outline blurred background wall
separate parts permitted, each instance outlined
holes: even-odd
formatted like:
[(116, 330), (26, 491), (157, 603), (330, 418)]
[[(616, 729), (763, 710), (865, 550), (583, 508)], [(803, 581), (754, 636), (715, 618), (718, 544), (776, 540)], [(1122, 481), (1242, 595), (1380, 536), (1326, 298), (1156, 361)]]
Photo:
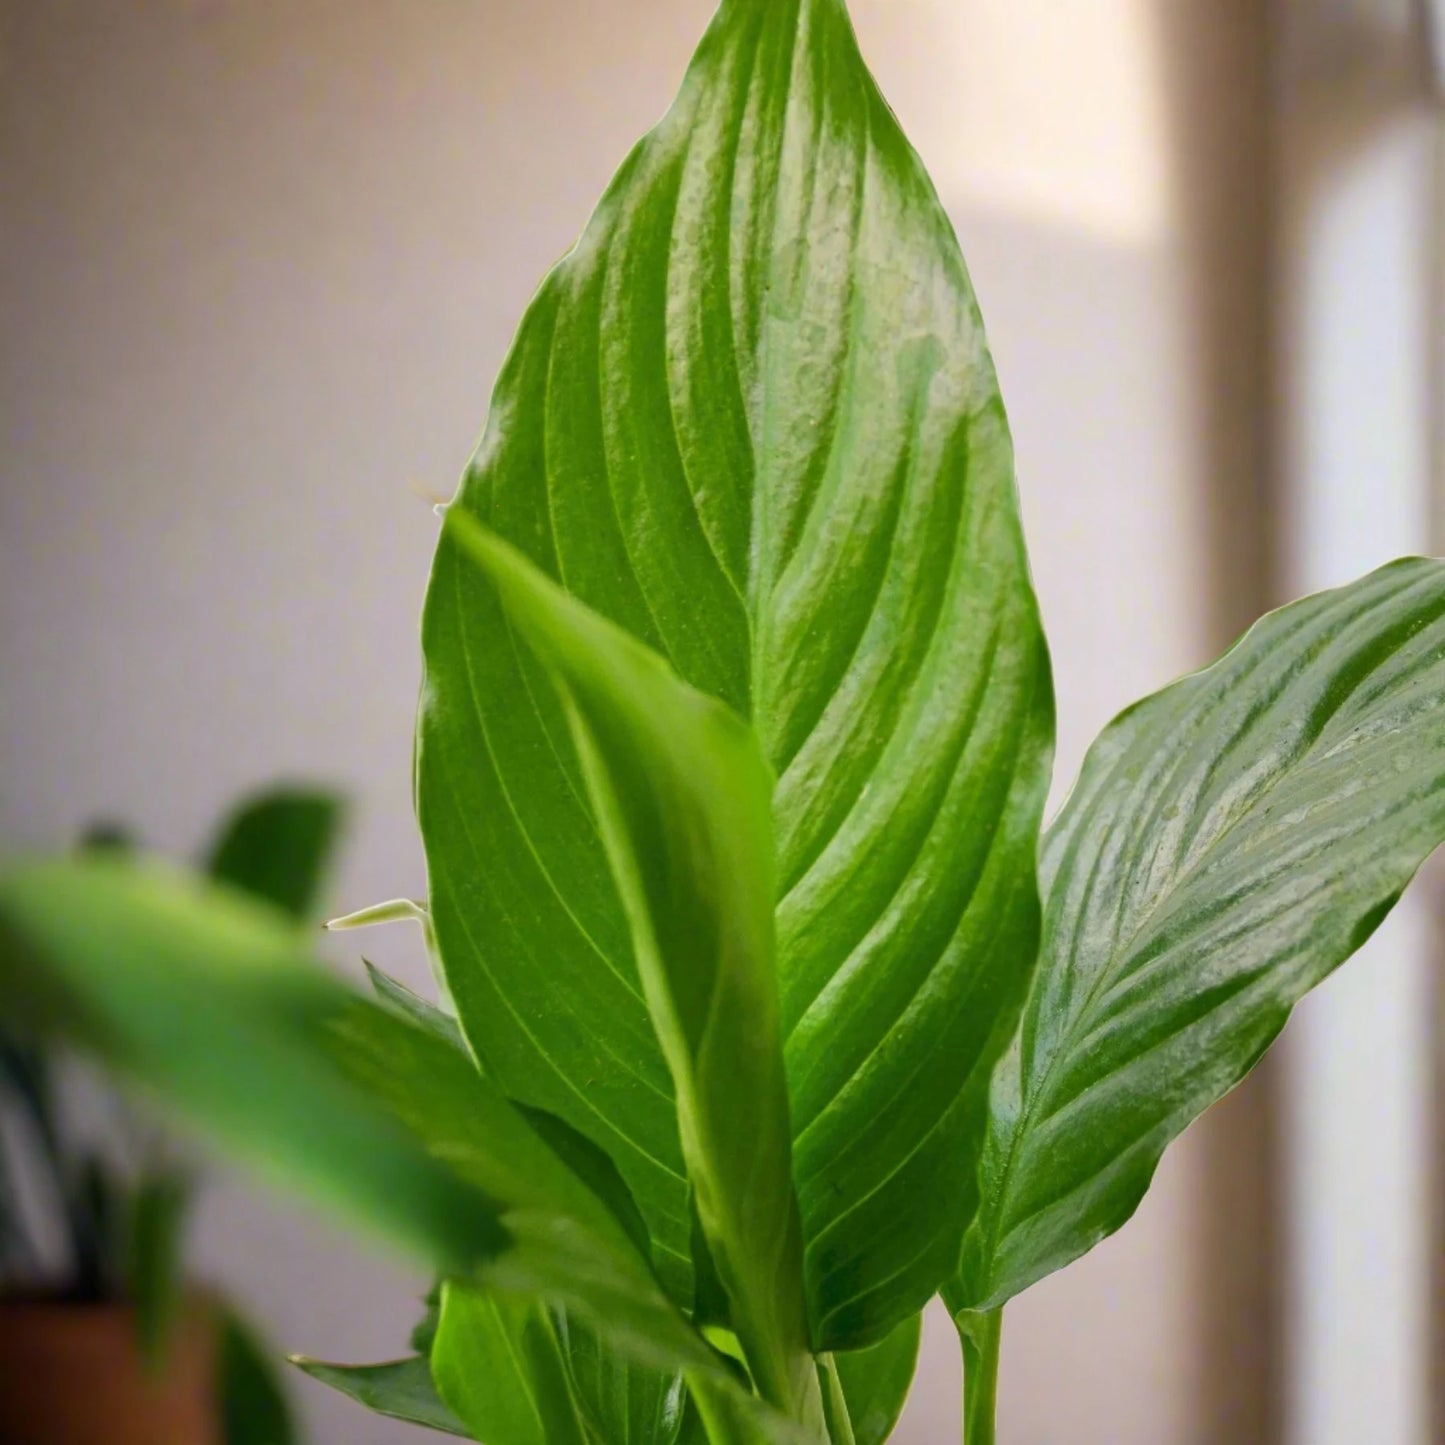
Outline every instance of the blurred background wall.
[[(280, 773), (334, 780), (356, 800), (338, 908), (425, 889), (409, 801), (409, 739), (419, 670), (416, 625), (436, 523), (420, 493), (447, 494), (482, 424), (490, 382), (532, 287), (572, 239), (629, 143), (663, 110), (711, 7), (706, 0), (0, 0), (0, 835), (7, 845), (54, 843), (100, 813), (129, 819), (150, 842), (190, 850), (231, 794)], [(864, 48), (953, 214), (981, 297), (1016, 434), (1025, 512), (1059, 682), (1061, 792), (1089, 740), (1120, 706), (1213, 656), (1278, 590), (1267, 402), (1277, 389), (1271, 288), (1277, 160), (1268, 7), (1247, 0), (853, 0)], [(1274, 1441), (1282, 1428), (1276, 1110), (1268, 1077), (1252, 1082), (1174, 1149), (1129, 1229), (1009, 1308), (1001, 1416), (1013, 1444)], [(378, 1264), (312, 1223), (229, 1183), (210, 1194), (199, 1239), (204, 1264), (251, 1303), (283, 1347), (331, 1358), (380, 1358), (402, 1345), (421, 1282)], [(898, 1438), (911, 1445), (955, 1438), (959, 1368), (946, 1320), (931, 1320), (917, 1396)], [(297, 1381), (320, 1445), (380, 1445), (411, 1436)], [(366, 939), (376, 961), (421, 983), (420, 948), (405, 934)]]

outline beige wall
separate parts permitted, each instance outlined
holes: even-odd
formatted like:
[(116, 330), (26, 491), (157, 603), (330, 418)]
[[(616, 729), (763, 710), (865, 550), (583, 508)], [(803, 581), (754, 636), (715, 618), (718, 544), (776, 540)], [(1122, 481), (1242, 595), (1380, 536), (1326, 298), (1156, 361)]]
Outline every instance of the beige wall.
[[(408, 802), (408, 747), (417, 674), (415, 624), (435, 523), (414, 487), (446, 493), (481, 424), (489, 381), (539, 271), (569, 243), (625, 146), (666, 104), (708, 0), (46, 0), (0, 0), (0, 754), (0, 827), (6, 840), (51, 840), (101, 810), (132, 818), (157, 843), (190, 847), (230, 793), (281, 770), (336, 779), (359, 800), (341, 899), (352, 905), (423, 886)], [(1036, 572), (1058, 664), (1062, 781), (1112, 711), (1206, 656), (1251, 604), (1261, 539), (1249, 403), (1259, 374), (1253, 319), (1257, 8), (1234, 0), (855, 0), (864, 45), (953, 210), (984, 304), (1015, 426)], [(1253, 1355), (1258, 1301), (1221, 1262), (1259, 1234), (1248, 1171), (1215, 1170), (1217, 1156), (1247, 1157), (1248, 1131), (1172, 1154), (1135, 1224), (1077, 1268), (1031, 1292), (1008, 1315), (1003, 1440), (1019, 1445), (1107, 1440), (1117, 1445), (1249, 1438), (1241, 1416), (1221, 1426), (1219, 1381), (1242, 1373), (1215, 1344)], [(317, 1227), (225, 1189), (212, 1196), (200, 1240), (205, 1261), (253, 1301), (285, 1347), (342, 1358), (400, 1345), (411, 1281), (356, 1258)], [(955, 1437), (954, 1345), (937, 1329), (902, 1440), (925, 1445)], [(322, 1445), (375, 1445), (407, 1436), (315, 1392), (306, 1392)], [(380, 961), (418, 968), (405, 937), (377, 941)]]

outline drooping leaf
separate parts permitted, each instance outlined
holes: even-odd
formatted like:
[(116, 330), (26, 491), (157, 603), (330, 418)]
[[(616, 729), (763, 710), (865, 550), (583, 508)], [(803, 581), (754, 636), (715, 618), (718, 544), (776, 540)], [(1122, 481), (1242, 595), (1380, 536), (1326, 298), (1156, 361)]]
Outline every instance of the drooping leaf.
[[(854, 1445), (884, 1445), (902, 1413), (916, 1369), (921, 1336), (922, 1316), (915, 1316), (898, 1327), (880, 1343), (865, 1350), (837, 1354), (833, 1358), (848, 1414), (849, 1428)], [(834, 1445), (840, 1436), (834, 1432)]]
[(221, 1432), (224, 1445), (299, 1445), (299, 1435), (273, 1358), (249, 1325), (230, 1310), (224, 1311), (219, 1322), (217, 1373)]
[(437, 1393), (428, 1357), (419, 1354), (391, 1361), (364, 1365), (338, 1365), (295, 1355), (290, 1361), (307, 1375), (346, 1396), (373, 1413), (446, 1434), (471, 1439), (473, 1435)]
[(788, 1105), (779, 1032), (773, 940), (770, 803), (772, 780), (752, 730), (723, 704), (684, 684), (656, 653), (570, 596), (509, 546), (454, 509), (447, 525), (462, 532), (469, 552), (494, 584), (507, 618), (543, 662), (561, 692), (586, 787), (629, 920), (642, 988), (675, 1088), (682, 1147), (708, 1249), (732, 1305), (733, 1322), (761, 1396), (799, 1419), (817, 1390), (808, 1353), (799, 1223), (791, 1176)]
[[(1018, 523), (1010, 441), (973, 294), (946, 215), (860, 58), (842, 0), (725, 0), (668, 115), (626, 162), (576, 248), (542, 285), (499, 380), (486, 433), (453, 506), (472, 512), (585, 602), (666, 656), (682, 678), (751, 719), (775, 775), (778, 964), (814, 1344), (825, 1350), (872, 1343), (917, 1311), (953, 1267), (973, 1194), (988, 1072), (1010, 1033), (1036, 950), (1035, 846), (1052, 733), (1049, 676)], [(613, 1156), (643, 1211), (672, 1297), (691, 1304), (688, 1189), (666, 1061), (648, 1023), (628, 926), (562, 709), (505, 619), (494, 591), (443, 538), (426, 606), (417, 797), (439, 947), (464, 1028), (487, 1072), (510, 1094), (565, 1118)]]
[(273, 1181), (324, 1202), (356, 1223), (384, 1232), (434, 1264), (463, 1272), (506, 1245), (506, 1237), (491, 1201), (427, 1156), (386, 1113), (346, 1082), (323, 1046), (321, 1029), (348, 997), (306, 954), (299, 931), (280, 915), (233, 893), (159, 867), (95, 856), (82, 860), (22, 865), (0, 874), (0, 1011), (10, 1020), (39, 1021), (76, 1039), (174, 1105), (213, 1140), (256, 1165)]
[(223, 825), (212, 849), (209, 866), (211, 876), (258, 898), (303, 922), (315, 914), (340, 829), (343, 814), (339, 799), (329, 793), (290, 787), (273, 789), (243, 803)]
[(589, 1445), (572, 1393), (554, 1322), (547, 1308), (533, 1301), (512, 1300), (450, 1282), (443, 1289), (441, 1318), (432, 1356), (432, 1371), (439, 1393), (475, 1439), (490, 1445)]
[[(0, 875), (0, 1009), (7, 1021), (62, 1031), (158, 1093), (219, 1142), (284, 1186), (312, 1195), (357, 1223), (388, 1234), (449, 1274), (478, 1279), (507, 1292), (556, 1298), (606, 1326), (617, 1347), (665, 1371), (687, 1370), (738, 1396), (732, 1376), (670, 1302), (623, 1225), (449, 1040), (393, 1011), (348, 994), (306, 956), (299, 932), (281, 916), (232, 892), (154, 865), (92, 859), (20, 866)], [(781, 1424), (774, 1438), (794, 1439)]]
[(709, 1348), (670, 1301), (611, 1204), (598, 1194), (551, 1148), (524, 1115), (448, 1041), (387, 1011), (355, 1008), (333, 1023), (333, 1046), (345, 1070), (367, 1093), (384, 1102), (425, 1144), (429, 1152), (490, 1198), (504, 1202), (502, 1218), (510, 1247), (475, 1270), (472, 1276), (483, 1288), (503, 1294), (541, 1297), (574, 1310), (608, 1332), (609, 1341), (632, 1358), (665, 1371), (693, 1369), (731, 1383)]
[(1242, 1079), (1282, 1028), (1294, 1003), (1362, 944), (1445, 833), (1445, 563), (1408, 559), (1267, 616), (1221, 661), (1136, 705), (1111, 724), (1091, 750), (1073, 794), (1048, 834), (1042, 860), (1046, 905), (1041, 963), (1016, 1042), (996, 1076), (979, 1214), (968, 1234), (961, 1274), (946, 1293), (952, 1309), (992, 1307), (1083, 1253), (1130, 1218), (1167, 1144), (1195, 1117)]

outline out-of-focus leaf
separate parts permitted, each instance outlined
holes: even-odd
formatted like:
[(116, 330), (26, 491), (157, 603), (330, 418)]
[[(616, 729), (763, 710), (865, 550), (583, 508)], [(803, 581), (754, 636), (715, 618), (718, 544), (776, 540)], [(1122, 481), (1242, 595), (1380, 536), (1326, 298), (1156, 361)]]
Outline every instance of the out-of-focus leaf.
[[(347, 1004), (348, 995), (306, 956), (299, 932), (275, 913), (230, 892), (155, 866), (97, 858), (19, 866), (0, 875), (0, 1010), (60, 1029), (87, 1045), (107, 1062), (147, 1085), (222, 1145), (256, 1165), (276, 1183), (308, 1193), (361, 1225), (385, 1232), (434, 1264), (464, 1272), (508, 1244), (494, 1203), (433, 1159), (379, 1106), (342, 1078), (322, 1039), (324, 1025)], [(356, 1002), (352, 1010), (379, 1008)]]
[(224, 1312), (219, 1322), (218, 1389), (224, 1445), (300, 1445), (300, 1438), (273, 1358), (247, 1323), (232, 1312)]
[(1168, 1142), (1248, 1073), (1283, 1026), (1294, 1003), (1364, 943), (1445, 833), (1445, 563), (1408, 559), (1265, 617), (1219, 662), (1140, 703), (1114, 721), (1091, 749), (1074, 792), (1047, 837), (1041, 860), (1047, 900), (1040, 969), (1015, 1044), (995, 1078), (980, 1210), (967, 1238), (960, 1275), (945, 1293), (953, 1311), (990, 1309), (1088, 1250), (1132, 1215)]
[[(438, 1394), (427, 1355), (419, 1354), (397, 1360), (367, 1365), (338, 1365), (293, 1355), (290, 1361), (310, 1377), (343, 1394), (374, 1413), (450, 1435), (471, 1439), (473, 1435)], [(485, 1362), (477, 1361), (473, 1368), (482, 1369)]]
[[(1037, 951), (1036, 846), (1053, 730), (1050, 679), (1018, 521), (1010, 439), (973, 292), (943, 207), (861, 59), (842, 0), (724, 0), (671, 110), (624, 164), (578, 244), (541, 286), (500, 375), (485, 435), (455, 501), (577, 596), (669, 660), (680, 676), (752, 722), (775, 775), (778, 965), (814, 1345), (829, 1350), (871, 1344), (921, 1308), (953, 1268), (974, 1201), (989, 1072), (1011, 1033)], [(564, 716), (485, 580), (468, 567), (450, 531), (439, 548), (425, 612), (417, 790), (440, 951), (463, 1026), (485, 1069), (507, 1093), (566, 1118), (613, 1156), (647, 1220), (672, 1297), (690, 1305), (688, 1186), (664, 1053), (650, 1031), (627, 918)]]
[(437, 1279), (424, 1297), (424, 1313), (422, 1318), (413, 1328), (409, 1337), (409, 1343), (412, 1350), (420, 1354), (429, 1355), (433, 1346), (440, 1316), (442, 1281)]
[(545, 1111), (518, 1104), (517, 1108), (551, 1149), (606, 1206), (644, 1258), (650, 1255), (650, 1243), (645, 1223), (622, 1177), (609, 1157), (589, 1139), (564, 1121)]
[(142, 1352), (152, 1368), (161, 1368), (184, 1288), (183, 1239), (193, 1193), (192, 1179), (174, 1169), (145, 1175), (131, 1199), (127, 1275)]
[(91, 1303), (109, 1301), (121, 1293), (124, 1287), (125, 1245), (125, 1205), (120, 1184), (108, 1164), (99, 1154), (87, 1153), (77, 1161), (66, 1161), (61, 1178), (70, 1228), (74, 1271), (73, 1290), (79, 1300)]
[(503, 1219), (512, 1247), (474, 1272), (478, 1288), (501, 1297), (541, 1297), (600, 1333), (621, 1357), (667, 1375), (681, 1373), (748, 1424), (754, 1439), (808, 1445), (819, 1438), (751, 1398), (732, 1371), (672, 1305), (611, 1202), (591, 1188), (546, 1142), (531, 1122), (450, 1042), (393, 1014), (373, 1009), (349, 1013), (333, 1026), (333, 1047), (348, 1073), (418, 1133), (432, 1153), (492, 1197), (509, 1201)]
[(791, 1176), (788, 1106), (778, 1026), (772, 908), (771, 777), (752, 730), (724, 705), (684, 684), (657, 654), (562, 590), (516, 551), (453, 508), (447, 520), (494, 583), (506, 617), (541, 659), (560, 691), (589, 797), (630, 923), (642, 989), (674, 1083), (683, 1151), (707, 1245), (733, 1307), (733, 1320), (760, 1395), (787, 1414), (806, 1421), (810, 1398), (822, 1412), (808, 1346), (799, 1223)]
[(384, 1010), (354, 1008), (332, 1025), (332, 1050), (350, 1077), (385, 1104), (423, 1141), (431, 1153), (492, 1199), (506, 1201), (503, 1220), (513, 1247), (476, 1273), (482, 1282), (505, 1292), (539, 1295), (575, 1306), (606, 1324), (612, 1336), (668, 1370), (685, 1363), (706, 1369), (714, 1365), (709, 1351), (665, 1295), (622, 1224), (607, 1205), (551, 1149), (522, 1114), (448, 1041)]
[(220, 831), (209, 860), (210, 875), (268, 903), (303, 922), (315, 916), (342, 820), (341, 802), (332, 794), (299, 788), (281, 788), (259, 795), (241, 805)]
[[(854, 1445), (882, 1445), (889, 1438), (906, 1402), (916, 1368), (921, 1335), (921, 1315), (904, 1322), (876, 1346), (860, 1351), (836, 1354), (833, 1359), (849, 1418), (848, 1430)], [(835, 1445), (844, 1436), (830, 1421)]]

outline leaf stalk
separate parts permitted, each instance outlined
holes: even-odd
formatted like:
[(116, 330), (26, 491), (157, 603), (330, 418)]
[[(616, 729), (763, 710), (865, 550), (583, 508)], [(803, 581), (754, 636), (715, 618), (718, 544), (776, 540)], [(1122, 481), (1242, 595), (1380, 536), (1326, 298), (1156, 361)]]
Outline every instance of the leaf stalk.
[(964, 1412), (963, 1445), (994, 1445), (998, 1370), (1003, 1312), (1002, 1307), (986, 1312), (962, 1311), (955, 1317), (962, 1343), (964, 1362)]

